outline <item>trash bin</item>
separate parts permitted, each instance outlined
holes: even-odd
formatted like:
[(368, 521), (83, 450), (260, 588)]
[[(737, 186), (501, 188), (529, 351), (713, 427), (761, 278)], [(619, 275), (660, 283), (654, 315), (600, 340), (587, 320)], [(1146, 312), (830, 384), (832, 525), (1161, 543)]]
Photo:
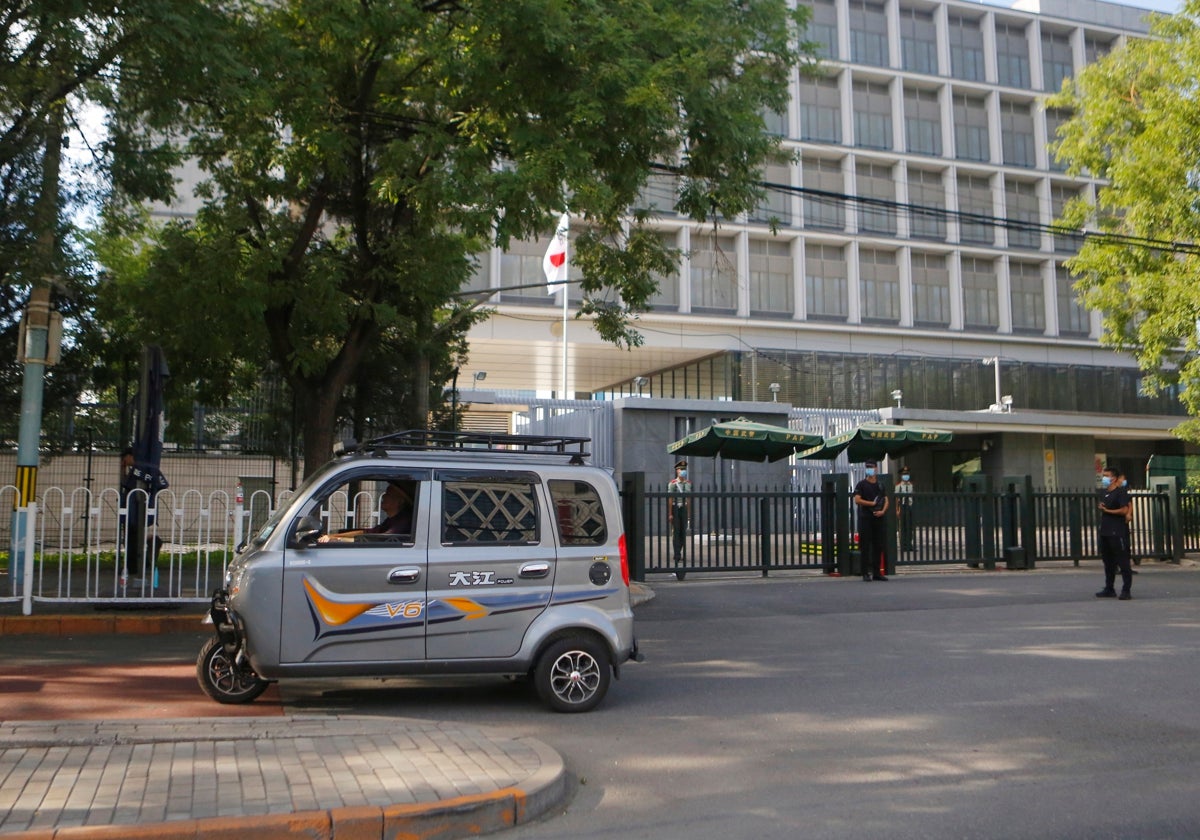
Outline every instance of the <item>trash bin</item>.
[(1018, 569), (1023, 570), (1027, 568), (1025, 551), (1023, 547), (1017, 546), (1009, 546), (1004, 549), (1004, 555), (1007, 569)]

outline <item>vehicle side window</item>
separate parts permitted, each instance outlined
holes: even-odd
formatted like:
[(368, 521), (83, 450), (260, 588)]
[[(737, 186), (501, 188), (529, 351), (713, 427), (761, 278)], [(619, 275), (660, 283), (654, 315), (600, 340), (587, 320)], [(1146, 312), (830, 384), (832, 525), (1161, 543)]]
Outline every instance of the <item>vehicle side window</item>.
[(562, 545), (604, 545), (608, 539), (607, 528), (602, 501), (596, 489), (588, 482), (576, 480), (549, 480), (548, 485), (555, 508), (555, 518)]
[(402, 476), (359, 476), (330, 490), (317, 500), (306, 516), (310, 521), (319, 521), (322, 533), (318, 540), (320, 544), (333, 547), (346, 547), (383, 543), (400, 545), (412, 544), (419, 482)]
[(539, 519), (535, 489), (532, 483), (520, 481), (448, 480), (442, 484), (442, 544), (453, 545), (535, 544), (539, 541), (538, 525)]

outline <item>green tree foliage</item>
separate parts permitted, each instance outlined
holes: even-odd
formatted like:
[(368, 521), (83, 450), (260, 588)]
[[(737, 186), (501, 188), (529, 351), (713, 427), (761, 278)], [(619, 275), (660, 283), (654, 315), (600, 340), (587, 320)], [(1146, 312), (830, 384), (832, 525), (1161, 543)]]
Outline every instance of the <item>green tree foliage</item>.
[[(145, 272), (114, 273), (113, 307), (134, 314), (138, 335), (155, 329), (177, 373), (217, 384), (242, 362), (272, 359), (303, 407), (305, 457), (309, 470), (328, 457), (340, 398), (374, 366), (389, 381), (395, 369), (414, 372), (410, 393), (422, 409), (448, 376), (474, 313), (453, 297), (471, 274), (470, 257), (493, 245), (550, 233), (560, 210), (569, 208), (579, 230), (574, 259), (583, 272), (584, 312), (605, 339), (624, 345), (641, 341), (630, 322), (654, 290), (653, 272), (667, 273), (674, 255), (627, 216), (655, 161), (679, 166), (678, 210), (702, 222), (732, 217), (756, 204), (760, 166), (778, 143), (763, 132), (762, 111), (786, 107), (789, 78), (805, 55), (796, 46), (803, 15), (779, 0), (283, 0), (241, 5), (212, 38), (228, 39), (229, 64), (206, 68), (199, 84), (179, 88), (181, 121), (170, 131), (204, 171), (198, 216), (161, 232)], [(369, 355), (377, 347), (395, 348), (397, 359)], [(136, 107), (123, 124), (137, 124)]]
[[(145, 135), (144, 128), (175, 123), (181, 105), (171, 92), (206, 64), (191, 62), (203, 52), (211, 63), (214, 48), (201, 36), (213, 18), (206, 4), (193, 0), (78, 0), (71, 2), (14, 0), (0, 9), (0, 418), (0, 439), (15, 438), (21, 390), (21, 366), (16, 363), (17, 330), (31, 289), (40, 283), (53, 289), (55, 308), (64, 314), (67, 339), (62, 362), (47, 374), (43, 424), (49, 442), (71, 438), (73, 409), (81, 390), (99, 391), (111, 385), (111, 372), (123, 369), (122, 359), (136, 358), (139, 351), (105, 333), (92, 317), (93, 265), (73, 220), (81, 209), (94, 204), (114, 174), (132, 196), (159, 198), (169, 195), (170, 146)], [(89, 116), (113, 105), (126, 89), (144, 91), (137, 135), (129, 135), (116, 123), (106, 132), (96, 131)], [(73, 143), (57, 176), (50, 153)]]
[[(1073, 116), (1060, 131), (1056, 152), (1072, 173), (1102, 178), (1093, 204), (1084, 198), (1071, 203), (1064, 212), (1063, 224), (1092, 233), (1067, 267), (1080, 278), (1075, 285), (1086, 305), (1103, 313), (1103, 342), (1135, 357), (1151, 389), (1178, 383), (1182, 400), (1191, 415), (1200, 416), (1200, 249), (1200, 142), (1200, 89), (1195, 81), (1200, 74), (1200, 2), (1190, 0), (1181, 15), (1156, 19), (1150, 38), (1133, 40), (1086, 68), (1048, 103), (1072, 111)], [(1200, 441), (1200, 422), (1192, 418), (1176, 431), (1184, 438)]]

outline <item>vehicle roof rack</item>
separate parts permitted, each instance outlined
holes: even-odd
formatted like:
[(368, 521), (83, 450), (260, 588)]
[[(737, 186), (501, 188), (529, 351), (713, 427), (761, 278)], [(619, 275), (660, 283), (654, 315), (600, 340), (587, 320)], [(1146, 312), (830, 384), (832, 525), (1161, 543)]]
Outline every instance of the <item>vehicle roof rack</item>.
[(492, 451), (526, 455), (559, 455), (570, 458), (572, 463), (581, 463), (591, 453), (584, 448), (591, 440), (587, 437), (498, 433), (474, 431), (446, 431), (410, 429), (396, 432), (369, 440), (361, 444), (347, 442), (340, 447), (342, 452), (368, 451), (381, 455), (395, 451), (434, 451), (443, 450)]

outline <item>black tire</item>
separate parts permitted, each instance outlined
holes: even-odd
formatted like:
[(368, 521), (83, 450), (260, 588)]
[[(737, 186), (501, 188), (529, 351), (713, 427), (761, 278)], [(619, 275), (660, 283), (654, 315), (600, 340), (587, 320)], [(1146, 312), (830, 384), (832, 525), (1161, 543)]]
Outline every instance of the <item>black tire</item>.
[(220, 640), (214, 636), (207, 641), (198, 655), (196, 667), (198, 681), (204, 693), (212, 699), (223, 704), (244, 704), (252, 701), (262, 694), (269, 685), (268, 681), (261, 679), (248, 665), (240, 666), (226, 653)]
[(549, 646), (539, 660), (534, 672), (534, 682), (540, 698), (554, 711), (565, 713), (578, 713), (590, 711), (604, 698), (610, 684), (612, 673), (610, 657), (606, 646), (593, 636), (577, 635), (560, 639)]

